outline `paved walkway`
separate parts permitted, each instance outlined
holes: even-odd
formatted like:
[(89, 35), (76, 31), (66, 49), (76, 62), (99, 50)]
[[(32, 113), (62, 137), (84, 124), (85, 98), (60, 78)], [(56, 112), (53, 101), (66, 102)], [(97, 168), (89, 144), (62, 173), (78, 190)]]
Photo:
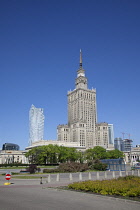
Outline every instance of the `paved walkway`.
[[(15, 179), (13, 178), (9, 181), (13, 184), (5, 186), (4, 183), (8, 181), (6, 181), (4, 176), (0, 176), (0, 192), (2, 196), (0, 199), (1, 206), (5, 206), (5, 201), (7, 206), (6, 210), (11, 210), (11, 204), (14, 210), (20, 209), (21, 210), (32, 209), (51, 210), (56, 209), (61, 210), (66, 208), (68, 210), (74, 209), (76, 210), (80, 208), (80, 210), (88, 210), (92, 209), (97, 210), (133, 210), (131, 209), (140, 210), (140, 202), (131, 201), (123, 199), (113, 198), (115, 197), (104, 196), (85, 193), (78, 193), (78, 192), (54, 189), (61, 186), (66, 186), (70, 183), (73, 183), (73, 179), (71, 182), (68, 178), (60, 179), (59, 181), (53, 180), (48, 184), (46, 175), (42, 180), (42, 184), (40, 183), (41, 179), (40, 178), (36, 179), (25, 180), (21, 179)], [(4, 195), (8, 196), (8, 200), (5, 200)], [(22, 197), (25, 199), (23, 203)], [(20, 200), (14, 199), (15, 197)], [(6, 208), (0, 208), (3, 210)]]
[[(0, 202), (1, 210), (13, 210), (11, 209), (18, 210), (28, 210), (32, 209), (37, 210), (61, 210), (65, 209), (70, 210), (79, 210), (77, 209), (84, 210), (119, 210), (130, 210), (134, 209), (135, 210), (139, 210), (140, 208), (140, 203), (132, 201), (120, 199), (112, 198), (107, 196), (103, 196), (86, 193), (82, 193), (73, 191), (63, 190), (45, 187), (46, 185), (24, 185), (24, 188), (20, 185), (13, 185), (15, 186), (13, 189), (12, 185), (10, 186), (3, 186), (3, 188), (0, 187)], [(34, 189), (34, 186), (38, 188)]]
[(0, 179), (0, 187), (18, 187), (20, 186), (24, 187), (22, 186), (28, 187), (26, 186), (31, 186), (38, 187), (36, 186), (51, 187), (55, 187), (66, 186), (70, 183), (73, 183), (73, 181), (66, 180), (62, 180), (58, 182), (59, 181), (54, 181), (50, 183), (49, 184), (46, 180), (42, 180), (42, 184), (41, 185), (41, 180), (39, 179), (30, 179), (26, 180), (20, 179), (11, 179), (9, 182), (10, 183), (12, 184), (8, 185), (4, 185), (4, 183), (8, 183), (8, 181), (5, 180), (3, 176), (3, 179)]
[[(140, 175), (140, 173), (138, 174), (138, 172), (136, 171), (127, 171), (127, 174), (126, 173), (125, 171), (121, 172), (121, 174), (120, 173), (119, 171), (114, 172), (110, 171), (106, 171), (108, 172), (95, 172), (87, 173), (89, 172), (79, 173), (75, 173), (69, 174), (71, 173), (52, 174), (51, 175), (45, 174), (36, 174), (30, 175), (36, 177), (36, 176), (39, 178), (31, 179), (15, 179), (13, 174), (11, 177), (10, 183), (12, 183), (12, 185), (40, 185), (42, 181), (43, 185), (45, 185), (50, 187), (53, 186), (66, 186), (70, 183), (87, 180), (92, 179), (90, 180), (95, 180), (100, 179), (98, 180), (116, 178), (120, 176), (120, 175), (125, 176), (125, 175), (132, 175), (132, 172), (133, 172), (134, 175), (139, 175)], [(5, 180), (5, 176), (0, 176), (0, 186), (5, 185), (3, 184), (8, 181)]]

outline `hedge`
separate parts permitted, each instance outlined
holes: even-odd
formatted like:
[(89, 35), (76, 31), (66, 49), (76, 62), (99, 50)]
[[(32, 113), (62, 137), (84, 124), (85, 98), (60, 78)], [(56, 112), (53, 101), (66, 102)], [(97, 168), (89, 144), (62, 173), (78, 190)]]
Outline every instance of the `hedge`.
[(126, 176), (128, 177), (118, 178), (119, 179), (105, 180), (100, 181), (98, 180), (94, 181), (90, 181), (78, 182), (71, 184), (68, 185), (69, 190), (70, 189), (93, 192), (94, 193), (98, 193), (104, 195), (117, 195), (127, 197), (140, 197), (140, 177), (130, 176)]

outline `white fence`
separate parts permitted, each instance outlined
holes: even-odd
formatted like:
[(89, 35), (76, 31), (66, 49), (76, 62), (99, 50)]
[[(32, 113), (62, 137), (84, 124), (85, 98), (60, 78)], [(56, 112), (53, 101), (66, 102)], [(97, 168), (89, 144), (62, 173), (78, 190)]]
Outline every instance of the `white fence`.
[[(112, 179), (112, 178), (114, 179), (119, 177), (131, 175), (140, 176), (140, 170), (133, 170), (131, 171), (110, 171), (98, 172), (100, 171), (94, 172), (72, 173), (65, 173), (51, 174), (47, 175), (47, 181), (48, 183), (53, 182), (74, 182), (78, 181), (93, 180), (99, 180)], [(45, 178), (45, 175), (42, 177)]]

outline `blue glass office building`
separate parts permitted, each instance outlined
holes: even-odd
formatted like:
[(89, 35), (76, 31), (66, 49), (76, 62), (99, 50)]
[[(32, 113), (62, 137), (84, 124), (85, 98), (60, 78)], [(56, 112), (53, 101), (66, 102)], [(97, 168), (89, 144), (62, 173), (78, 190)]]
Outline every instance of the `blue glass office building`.
[(5, 143), (4, 145), (3, 143), (2, 150), (19, 150), (20, 149), (19, 145), (11, 143)]

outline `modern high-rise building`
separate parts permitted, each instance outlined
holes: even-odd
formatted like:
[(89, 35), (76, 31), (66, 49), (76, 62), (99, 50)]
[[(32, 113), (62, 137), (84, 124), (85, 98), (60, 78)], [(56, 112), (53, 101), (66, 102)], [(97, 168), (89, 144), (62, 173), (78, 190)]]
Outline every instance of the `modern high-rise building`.
[(80, 63), (79, 68), (77, 71), (77, 77), (75, 80), (75, 89), (72, 91), (68, 91), (68, 124), (64, 125), (59, 125), (57, 128), (57, 132), (58, 140), (61, 141), (79, 142), (80, 146), (85, 146), (86, 148), (90, 148), (94, 146), (96, 146), (95, 133), (95, 128), (97, 120), (96, 103), (96, 90), (94, 89), (88, 89), (88, 86), (87, 79), (85, 76), (85, 70), (83, 69), (82, 62), (82, 53), (80, 49)]
[(113, 144), (114, 146), (114, 131), (113, 124), (108, 124), (108, 128), (109, 138), (109, 144)]
[(122, 139), (123, 138), (118, 137), (120, 138), (115, 138), (114, 141), (114, 145), (115, 149), (117, 149), (121, 151), (124, 151), (124, 143)]
[(31, 146), (33, 142), (41, 140), (43, 140), (44, 134), (44, 121), (45, 117), (44, 116), (43, 109), (41, 108), (37, 108), (33, 105), (32, 105), (29, 112), (29, 144), (27, 145)]
[(131, 139), (124, 139), (123, 141), (124, 147), (124, 151), (129, 152), (132, 150), (132, 144), (133, 140)]
[(114, 139), (114, 143), (115, 149), (121, 150), (119, 151), (130, 152), (132, 149), (132, 141), (133, 143), (132, 139), (123, 139), (122, 141), (122, 138), (116, 138)]

